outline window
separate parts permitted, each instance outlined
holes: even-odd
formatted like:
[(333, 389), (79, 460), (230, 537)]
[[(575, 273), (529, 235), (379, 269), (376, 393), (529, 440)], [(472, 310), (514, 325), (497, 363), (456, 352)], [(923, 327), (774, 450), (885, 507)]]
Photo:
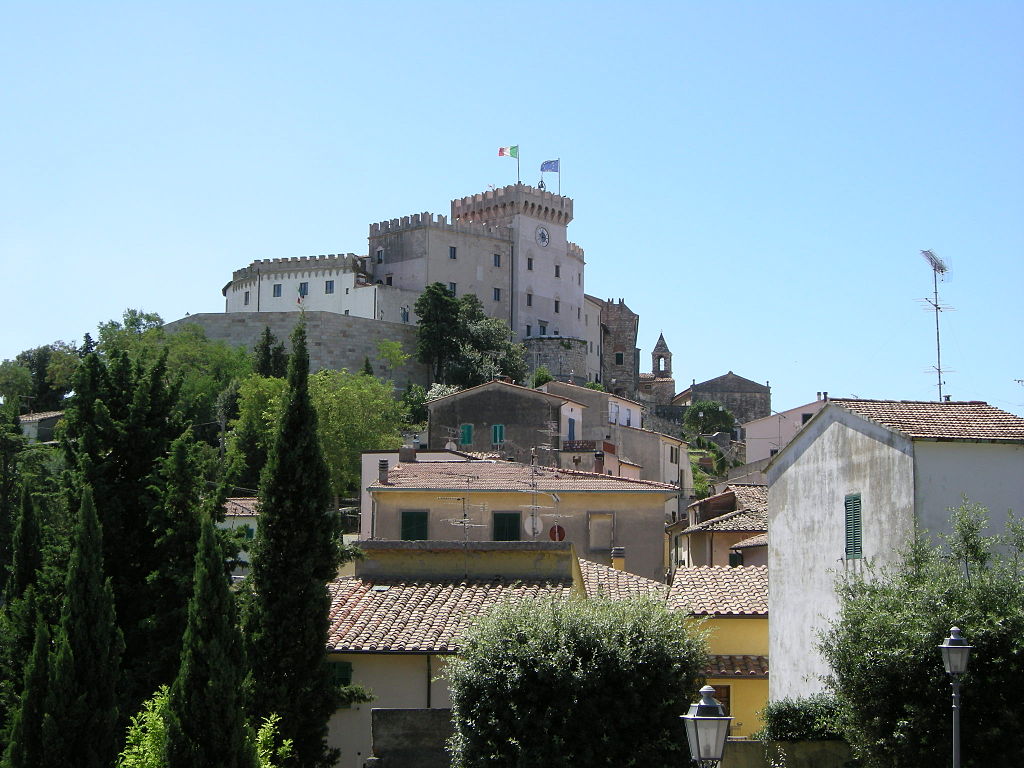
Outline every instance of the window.
[(728, 561), (729, 567), (738, 567), (743, 565), (743, 551), (731, 551), (728, 557)]
[(631, 426), (631, 409), (627, 407), (626, 412), (626, 426)]
[(527, 260), (527, 269), (528, 271), (532, 271), (534, 267), (534, 261), (532, 257), (528, 257)]
[(582, 285), (582, 278), (581, 273), (578, 273), (577, 275), (578, 281), (578, 285)]
[(526, 325), (526, 330), (525, 335), (528, 337), (532, 335), (532, 326), (529, 324)]
[(408, 307), (401, 307), (401, 321), (404, 323), (409, 323), (410, 319), (410, 311)]
[(547, 328), (546, 324), (541, 323), (540, 325), (539, 323), (539, 335), (543, 336), (547, 334)]
[(334, 280), (325, 280), (325, 294), (334, 294)]
[(578, 308), (577, 313), (577, 318), (578, 320), (581, 319), (581, 308)]
[(576, 422), (576, 418), (568, 417), (567, 440), (572, 441), (576, 439), (575, 432)]
[(614, 512), (588, 512), (588, 521), (589, 550), (610, 550), (613, 545), (614, 535)]
[(460, 427), (460, 445), (467, 446), (473, 443), (473, 424), (462, 424)]
[(250, 291), (245, 291), (244, 293), (243, 302), (245, 306), (248, 306), (250, 302)]
[(347, 309), (345, 309), (344, 312), (345, 315), (349, 315), (350, 313), (351, 312)]
[(452, 296), (455, 296), (457, 291), (457, 284), (454, 282), (449, 282), (448, 286), (449, 292)]
[(560, 278), (560, 265), (555, 264), (554, 269), (554, 275), (556, 278)]
[(278, 283), (274, 283), (272, 287), (272, 297), (282, 297), (282, 284)]
[(384, 250), (379, 248), (376, 252), (376, 263), (381, 264), (384, 260)]
[[(334, 686), (340, 687), (351, 685), (352, 681), (352, 665), (350, 662), (329, 660), (328, 666), (331, 682)], [(344, 704), (340, 704), (338, 708), (351, 708), (351, 702)]]
[(501, 288), (493, 288), (493, 301), (501, 301)]
[(350, 291), (350, 289), (348, 288), (345, 289), (345, 294), (348, 295)]
[(558, 300), (554, 300), (554, 312), (556, 313), (560, 313), (560, 301)]
[(494, 424), (492, 427), (492, 445), (499, 446), (503, 444), (505, 439), (504, 437), (505, 427), (501, 424)]
[(510, 512), (495, 512), (492, 514), (493, 530), (493, 541), (520, 541), (520, 529), (521, 513), (517, 511)]
[(727, 685), (714, 685), (714, 697), (721, 705), (726, 716), (730, 716), (730, 712), (731, 686)]
[(620, 352), (615, 352), (615, 365), (624, 365), (624, 353)]
[(300, 282), (298, 291), (300, 296), (304, 297), (308, 295), (308, 282)]
[(493, 263), (494, 267), (501, 267), (501, 254), (496, 252), (493, 256)]
[(861, 494), (846, 495), (844, 500), (845, 514), (845, 536), (846, 546), (845, 553), (846, 559), (862, 559), (862, 543)]
[(255, 535), (255, 531), (254, 527), (246, 524), (243, 528), (244, 532), (244, 536), (245, 540), (250, 541), (254, 539)]
[(679, 449), (674, 446), (669, 446), (669, 463), (678, 464), (679, 460)]
[(385, 285), (390, 286), (394, 285), (393, 284), (393, 275), (388, 273), (385, 277)]
[(401, 540), (428, 540), (428, 530), (429, 510), (401, 510)]
[(526, 296), (526, 304), (529, 308), (533, 306), (533, 294), (531, 293), (527, 293)]
[(457, 259), (457, 247), (453, 246), (449, 246), (449, 259), (453, 260)]
[(589, 343), (589, 352), (593, 353), (594, 349), (593, 348), (593, 343), (591, 340)]
[(608, 421), (613, 424), (618, 422), (619, 412), (619, 404), (614, 402), (609, 402), (609, 412)]

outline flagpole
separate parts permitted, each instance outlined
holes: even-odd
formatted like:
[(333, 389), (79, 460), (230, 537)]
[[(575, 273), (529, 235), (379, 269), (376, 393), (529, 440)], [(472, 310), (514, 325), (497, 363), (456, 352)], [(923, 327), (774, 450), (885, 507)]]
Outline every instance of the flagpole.
[(520, 150), (518, 146), (517, 147), (516, 157), (517, 163), (517, 184), (521, 183), (520, 172)]
[(559, 196), (561, 196), (560, 185), (560, 179), (561, 175), (560, 166), (560, 156), (558, 159), (558, 192)]

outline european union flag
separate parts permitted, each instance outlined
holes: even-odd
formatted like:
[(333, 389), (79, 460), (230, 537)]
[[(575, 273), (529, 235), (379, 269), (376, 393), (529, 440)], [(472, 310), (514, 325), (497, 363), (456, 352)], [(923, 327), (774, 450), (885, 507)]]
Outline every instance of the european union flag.
[(540, 168), (540, 172), (559, 172), (560, 170), (559, 166), (560, 160), (549, 160), (543, 162)]

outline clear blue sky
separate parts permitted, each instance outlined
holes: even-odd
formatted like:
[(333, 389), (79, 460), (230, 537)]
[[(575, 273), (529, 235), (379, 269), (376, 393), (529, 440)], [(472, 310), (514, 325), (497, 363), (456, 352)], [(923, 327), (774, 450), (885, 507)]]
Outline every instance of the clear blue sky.
[(562, 158), (562, 191), (576, 200), (570, 237), (587, 251), (586, 291), (625, 300), (641, 317), (642, 370), (660, 331), (672, 348), (678, 388), (731, 371), (770, 384), (778, 410), (813, 400), (816, 392), (902, 399), (935, 399), (934, 322), (917, 301), (931, 292), (931, 273), (918, 251), (930, 247), (953, 266), (940, 298), (956, 310), (942, 316), (946, 392), (1024, 414), (1024, 300), (1024, 95), (1024, 4), (1017, 2), (783, 2), (519, 3), (7, 3), (0, 26), (0, 265), (5, 286), (0, 332), (0, 359), (57, 339), (74, 340), (131, 306), (176, 319), (187, 313), (223, 311), (222, 286), (251, 259), (365, 251), (368, 223), (426, 210), (446, 214), (451, 199), (515, 181), (515, 161), (495, 156), (498, 145), (520, 144), (524, 181), (535, 185), (541, 160)]

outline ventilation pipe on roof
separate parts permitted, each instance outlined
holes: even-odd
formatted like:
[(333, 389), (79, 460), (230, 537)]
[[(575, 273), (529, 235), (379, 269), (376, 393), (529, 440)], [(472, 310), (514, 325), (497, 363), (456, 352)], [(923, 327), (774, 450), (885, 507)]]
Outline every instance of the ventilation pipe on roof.
[(621, 546), (611, 548), (611, 564), (613, 569), (620, 571), (625, 571), (625, 548)]
[(387, 484), (388, 480), (389, 463), (387, 459), (380, 459), (378, 463), (378, 481), (382, 484)]

